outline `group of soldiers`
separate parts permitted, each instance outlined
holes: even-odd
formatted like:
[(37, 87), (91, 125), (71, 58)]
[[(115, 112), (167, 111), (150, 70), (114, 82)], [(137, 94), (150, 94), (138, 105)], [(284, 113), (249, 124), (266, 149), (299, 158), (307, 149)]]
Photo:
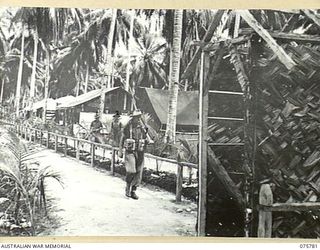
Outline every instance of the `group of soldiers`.
[[(126, 182), (125, 195), (130, 198), (137, 200), (139, 198), (136, 192), (137, 188), (141, 181), (144, 164), (144, 154), (147, 144), (152, 143), (152, 140), (147, 137), (148, 130), (141, 120), (142, 112), (139, 110), (134, 110), (130, 115), (130, 119), (128, 123), (123, 125), (120, 120), (121, 115), (117, 111), (113, 116), (113, 120), (111, 126), (111, 131), (110, 135), (114, 145), (119, 147), (118, 156), (119, 158), (123, 158), (126, 171)], [(94, 121), (91, 124), (90, 128), (95, 138), (98, 138), (101, 130), (103, 126), (98, 113), (96, 113)]]

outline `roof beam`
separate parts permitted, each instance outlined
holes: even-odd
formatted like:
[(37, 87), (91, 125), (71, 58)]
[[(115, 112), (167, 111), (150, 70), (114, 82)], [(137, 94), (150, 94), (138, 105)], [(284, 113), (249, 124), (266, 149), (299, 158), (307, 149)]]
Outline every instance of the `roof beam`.
[(320, 17), (316, 14), (310, 10), (305, 10), (307, 9), (301, 11), (316, 24), (320, 27)]
[(292, 10), (277, 9), (271, 9), (271, 10), (284, 13), (289, 14), (301, 14), (301, 11), (300, 10), (290, 9)]
[[(287, 40), (291, 41), (290, 40), (298, 42), (313, 43), (320, 43), (320, 36), (313, 35), (299, 34), (290, 32), (278, 31), (274, 31), (268, 30), (269, 34), (274, 38), (276, 39)], [(250, 28), (245, 28), (247, 29), (243, 29), (240, 31), (240, 35), (249, 35), (254, 33), (254, 30)]]
[(224, 42), (228, 42), (235, 45), (244, 43), (251, 39), (251, 34), (247, 35), (246, 35), (235, 38), (230, 39), (226, 39), (218, 41), (212, 42), (194, 41), (192, 42), (192, 46), (200, 46), (200, 48), (204, 51), (214, 51), (220, 48)]
[[(211, 39), (215, 31), (219, 25), (222, 17), (226, 10), (218, 10), (213, 19), (205, 35), (202, 40), (202, 42), (209, 42)], [(198, 60), (199, 61), (201, 54), (201, 48), (198, 48), (193, 57), (187, 66), (182, 75), (181, 79), (185, 79), (189, 77), (192, 73), (193, 72), (192, 69), (194, 69), (197, 64)]]
[[(249, 80), (247, 74), (246, 74), (244, 66), (241, 60), (240, 56), (236, 47), (231, 45), (230, 47), (229, 45), (229, 50), (231, 55), (231, 59), (230, 60), (234, 66), (237, 76), (237, 78), (242, 90), (244, 93), (245, 96), (249, 85)], [(245, 97), (247, 97), (246, 95)]]
[(290, 40), (302, 42), (311, 43), (320, 43), (320, 36), (307, 35), (303, 34), (299, 34), (283, 32), (277, 32), (269, 31), (270, 35), (274, 38), (284, 40)]
[(284, 50), (281, 46), (279, 46), (275, 40), (266, 29), (265, 30), (262, 26), (249, 11), (250, 10), (237, 10), (237, 11), (241, 16), (248, 24), (251, 27), (263, 38), (271, 49), (288, 70), (292, 70), (296, 65), (296, 64), (292, 59)]

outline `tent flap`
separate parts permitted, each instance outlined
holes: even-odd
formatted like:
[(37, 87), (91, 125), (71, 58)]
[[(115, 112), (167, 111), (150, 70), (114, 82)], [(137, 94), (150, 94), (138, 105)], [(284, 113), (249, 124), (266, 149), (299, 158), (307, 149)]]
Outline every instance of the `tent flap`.
[[(178, 97), (177, 114), (177, 126), (198, 126), (199, 124), (198, 116), (199, 110), (199, 102), (198, 91), (179, 91)], [(167, 118), (169, 98), (169, 91), (167, 90), (155, 89), (145, 88), (145, 90), (156, 114), (162, 124), (167, 124)]]

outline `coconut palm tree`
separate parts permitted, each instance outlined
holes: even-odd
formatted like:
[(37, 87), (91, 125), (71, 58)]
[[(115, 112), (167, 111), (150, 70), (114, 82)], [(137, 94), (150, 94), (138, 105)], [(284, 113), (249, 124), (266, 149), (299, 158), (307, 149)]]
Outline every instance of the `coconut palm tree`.
[(4, 91), (5, 81), (7, 78), (6, 74), (6, 70), (4, 66), (5, 65), (6, 57), (8, 50), (9, 45), (8, 44), (7, 40), (3, 32), (1, 26), (0, 29), (0, 72), (1, 78), (0, 76), (1, 82), (1, 88), (0, 101), (0, 105), (2, 104), (3, 100), (3, 95)]
[(165, 139), (167, 143), (175, 143), (176, 125), (177, 101), (178, 97), (179, 85), (180, 63), (181, 53), (182, 26), (183, 18), (183, 10), (175, 10), (174, 13), (173, 32), (172, 55), (172, 70), (171, 81), (172, 83), (169, 90), (170, 94), (168, 108), (167, 124), (166, 128)]
[[(136, 87), (137, 86), (144, 87), (161, 88), (168, 85), (167, 75), (164, 66), (165, 56), (166, 58), (167, 42), (163, 37), (152, 34), (149, 34), (146, 30), (138, 41), (132, 49), (130, 63), (132, 67), (131, 72), (130, 82), (131, 88), (134, 81)], [(126, 74), (127, 64), (128, 55), (118, 55), (118, 56), (115, 62), (115, 65), (119, 72), (122, 72), (122, 76)]]
[(16, 111), (16, 117), (19, 117), (20, 104), (21, 86), (23, 69), (24, 53), (24, 49), (25, 33), (25, 29), (23, 24), (21, 36), (22, 35), (20, 54), (20, 59), (19, 64), (17, 81), (16, 90), (16, 99), (15, 103)]
[[(30, 95), (31, 101), (34, 97), (36, 77), (36, 73), (38, 54), (38, 47), (39, 41), (42, 46), (44, 54), (41, 59), (44, 60), (45, 64), (49, 67), (52, 47), (55, 43), (56, 45), (63, 42), (64, 35), (66, 32), (66, 28), (70, 28), (66, 25), (70, 22), (70, 18), (74, 20), (73, 25), (78, 27), (78, 29), (81, 29), (82, 21), (81, 17), (82, 15), (81, 10), (72, 8), (67, 9), (55, 8), (22, 8), (18, 10), (13, 19), (13, 21), (21, 22), (23, 26), (27, 26), (31, 30), (33, 31), (34, 44), (33, 55), (33, 61), (31, 78), (30, 89)], [(47, 74), (45, 93), (44, 96), (46, 97), (48, 96), (50, 76), (49, 75), (49, 70), (46, 70)], [(45, 114), (44, 117), (45, 120)]]

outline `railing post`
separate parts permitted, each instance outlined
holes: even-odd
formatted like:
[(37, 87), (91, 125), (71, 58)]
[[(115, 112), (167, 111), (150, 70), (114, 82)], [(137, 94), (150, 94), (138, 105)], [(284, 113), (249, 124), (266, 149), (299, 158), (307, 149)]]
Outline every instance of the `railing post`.
[(47, 138), (46, 143), (46, 147), (49, 148), (50, 136), (50, 134), (48, 130), (47, 132)]
[[(264, 211), (260, 207), (259, 212), (259, 218), (258, 233), (258, 237), (265, 238), (271, 238), (272, 234), (272, 212), (270, 211)], [(269, 184), (262, 184), (259, 194), (259, 203), (260, 205), (264, 205), (271, 206), (273, 203), (273, 196), (271, 188)]]
[(35, 132), (33, 133), (35, 134), (34, 137), (34, 143), (38, 142), (37, 141), (37, 129), (34, 129)]
[(116, 151), (113, 147), (112, 150), (111, 163), (110, 168), (111, 174), (114, 175), (115, 163), (115, 157)]
[(58, 150), (58, 138), (57, 134), (53, 135), (55, 136), (55, 152), (59, 151)]
[(159, 171), (159, 166), (158, 159), (156, 159), (156, 172), (158, 175)]
[(190, 186), (192, 183), (193, 171), (192, 167), (188, 167), (189, 174), (189, 178), (188, 183)]
[(29, 131), (30, 131), (29, 136), (29, 142), (32, 142), (32, 131), (33, 133), (32, 128), (30, 128)]
[(65, 143), (64, 148), (64, 155), (67, 156), (67, 145), (68, 147), (67, 142), (67, 137), (65, 137), (64, 140), (64, 145)]
[(40, 130), (40, 145), (42, 145), (42, 141), (43, 133), (41, 129)]
[(91, 143), (91, 167), (94, 167), (94, 160), (95, 156), (94, 158), (95, 154), (95, 147), (94, 143)]
[(80, 143), (78, 139), (76, 139), (76, 158), (79, 162), (80, 158)]
[(181, 202), (182, 191), (183, 177), (183, 167), (182, 165), (178, 163), (177, 166), (176, 183), (176, 200), (177, 202)]

